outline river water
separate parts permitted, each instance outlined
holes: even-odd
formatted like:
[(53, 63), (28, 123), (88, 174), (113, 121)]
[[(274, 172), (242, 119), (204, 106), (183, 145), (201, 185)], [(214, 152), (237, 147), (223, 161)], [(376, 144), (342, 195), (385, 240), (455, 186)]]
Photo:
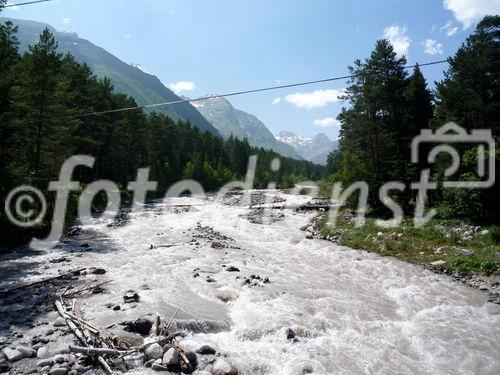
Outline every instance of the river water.
[[(500, 307), (487, 302), (487, 296), (481, 292), (416, 266), (378, 255), (337, 246), (328, 241), (307, 239), (301, 229), (313, 216), (288, 210), (271, 212), (278, 219), (270, 224), (253, 223), (247, 218), (248, 207), (230, 204), (211, 198), (182, 198), (149, 206), (143, 213), (131, 214), (123, 226), (111, 226), (105, 221), (83, 226), (84, 232), (75, 241), (86, 242), (91, 247), (77, 260), (78, 265), (104, 267), (111, 281), (108, 293), (90, 297), (82, 302), (82, 311), (102, 326), (117, 321), (136, 318), (144, 313), (157, 313), (168, 318), (179, 307), (177, 325), (190, 327), (198, 331), (182, 340), (182, 344), (192, 350), (202, 344), (210, 344), (229, 357), (242, 374), (301, 374), (305, 366), (312, 368), (315, 374), (500, 374)], [(129, 289), (137, 290), (142, 300), (135, 306), (123, 305), (120, 297)], [(307, 198), (277, 193), (289, 203), (303, 202)], [(286, 340), (286, 330), (293, 328), (298, 340)], [(121, 311), (113, 311), (104, 305), (110, 303), (122, 304)], [(229, 266), (237, 267), (240, 272), (227, 272)], [(140, 370), (135, 373), (146, 373), (152, 370)]]

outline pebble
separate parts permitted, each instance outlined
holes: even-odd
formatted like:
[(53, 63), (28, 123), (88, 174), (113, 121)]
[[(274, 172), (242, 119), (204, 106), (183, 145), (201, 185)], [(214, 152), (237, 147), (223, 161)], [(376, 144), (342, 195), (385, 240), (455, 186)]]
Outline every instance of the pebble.
[(162, 357), (163, 352), (162, 351), (162, 347), (157, 343), (155, 343), (151, 345), (145, 350), (146, 359), (157, 359)]

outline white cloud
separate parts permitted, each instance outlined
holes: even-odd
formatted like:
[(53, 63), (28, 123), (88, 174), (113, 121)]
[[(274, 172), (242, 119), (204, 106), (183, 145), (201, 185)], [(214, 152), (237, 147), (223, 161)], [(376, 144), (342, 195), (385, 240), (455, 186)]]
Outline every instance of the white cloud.
[(456, 20), (462, 23), (464, 29), (469, 27), (486, 15), (491, 15), (500, 14), (500, 0), (444, 0), (444, 7), (448, 10), (452, 11)]
[(194, 83), (193, 82), (185, 81), (179, 81), (181, 82), (171, 83), (167, 86), (174, 91), (177, 95), (183, 91), (191, 91), (195, 89), (196, 87)]
[(449, 20), (445, 25), (440, 28), (440, 30), (446, 33), (446, 35), (450, 37), (451, 36), (455, 35), (458, 31), (459, 28), (455, 25), (454, 26), (453, 21)]
[(126, 38), (124, 39), (131, 39), (132, 37), (132, 35), (128, 34), (127, 33), (124, 37)]
[(406, 26), (391, 25), (385, 28), (384, 31), (384, 38), (388, 39), (392, 45), (396, 53), (400, 56), (407, 55), (409, 48), (411, 44), (411, 39), (407, 35), (407, 30)]
[(69, 24), (71, 22), (71, 18), (63, 18), (62, 21), (64, 24)]
[(435, 40), (431, 39), (426, 39), (426, 40), (422, 42), (422, 43), (424, 47), (424, 52), (431, 55), (442, 54), (443, 52), (443, 45)]
[(327, 127), (340, 126), (340, 122), (337, 120), (333, 118), (329, 117), (322, 119), (315, 119), (313, 122), (314, 125), (321, 127)]
[(271, 103), (272, 105), (276, 105), (280, 103), (281, 102), (281, 98), (280, 97), (276, 97)]
[(339, 96), (344, 94), (344, 90), (328, 89), (322, 89), (311, 92), (305, 93), (298, 93), (290, 94), (285, 97), (285, 100), (299, 108), (304, 108), (308, 109), (325, 106), (330, 103), (340, 101)]

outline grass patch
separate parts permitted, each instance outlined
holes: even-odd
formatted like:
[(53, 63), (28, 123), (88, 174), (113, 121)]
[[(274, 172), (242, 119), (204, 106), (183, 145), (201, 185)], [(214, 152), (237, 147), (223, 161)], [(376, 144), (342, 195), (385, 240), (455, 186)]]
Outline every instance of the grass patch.
[(374, 218), (367, 218), (364, 226), (356, 227), (352, 219), (353, 215), (347, 210), (339, 213), (335, 227), (328, 225), (326, 216), (319, 219), (315, 225), (323, 237), (336, 236), (338, 243), (344, 246), (374, 252), (386, 256), (392, 256), (405, 261), (416, 264), (430, 264), (437, 262), (434, 266), (450, 273), (455, 271), (463, 275), (477, 273), (485, 275), (500, 274), (500, 262), (496, 255), (500, 250), (498, 227), (485, 227), (480, 229), (455, 221), (441, 221), (433, 220), (421, 228), (416, 228), (411, 220), (404, 220), (400, 226), (395, 228), (383, 228), (376, 225)]

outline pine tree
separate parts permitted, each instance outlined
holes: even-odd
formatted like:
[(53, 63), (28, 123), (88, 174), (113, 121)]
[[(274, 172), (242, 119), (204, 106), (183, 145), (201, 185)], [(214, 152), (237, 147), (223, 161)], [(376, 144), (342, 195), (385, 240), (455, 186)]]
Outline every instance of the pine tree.
[[(469, 130), (476, 129), (490, 129), (498, 144), (500, 133), (500, 16), (487, 16), (478, 24), (474, 33), (466, 40), (453, 57), (449, 59), (450, 68), (445, 73), (445, 79), (437, 84), (437, 102), (435, 126), (440, 126), (449, 121), (455, 121), (462, 127)], [(484, 222), (498, 222), (500, 214), (500, 190), (497, 183), (490, 189), (472, 192), (464, 189), (447, 189), (444, 193), (444, 200), (441, 209), (449, 215), (461, 217)], [(466, 155), (465, 162), (461, 164), (460, 178), (464, 180), (478, 180), (475, 172), (477, 164), (475, 160), (476, 150), (470, 146), (461, 148), (462, 153)], [(496, 163), (500, 163), (500, 152), (497, 147), (496, 154)], [(500, 177), (498, 168), (490, 173), (496, 173), (496, 182)]]
[[(48, 137), (59, 137), (57, 130), (60, 126), (48, 118), (61, 116), (61, 100), (65, 100), (65, 95), (60, 90), (61, 78), (60, 74), (62, 55), (57, 52), (58, 45), (50, 31), (46, 28), (42, 33), (37, 44), (29, 47), (29, 51), (21, 59), (16, 68), (19, 79), (18, 83), (14, 89), (13, 97), (16, 104), (15, 111), (26, 114), (22, 120), (24, 130), (24, 139), (30, 170), (34, 172), (36, 177), (43, 180), (47, 177), (42, 158), (45, 151), (44, 147)], [(52, 156), (60, 154), (60, 150), (47, 150), (48, 154), (46, 159), (50, 160)], [(53, 143), (48, 140), (48, 144)]]
[[(345, 97), (352, 106), (348, 109), (344, 108), (338, 118), (341, 122), (340, 145), (343, 155), (342, 160), (350, 160), (354, 157), (366, 166), (361, 170), (369, 172), (363, 176), (371, 186), (371, 191), (378, 191), (378, 187), (385, 182), (395, 179), (404, 174), (406, 149), (402, 141), (406, 134), (407, 130), (404, 123), (405, 111), (405, 94), (407, 83), (407, 74), (404, 68), (406, 61), (405, 57), (398, 58), (389, 40), (379, 40), (369, 58), (362, 62), (357, 59), (349, 71), (355, 76), (351, 81)], [(378, 203), (377, 194), (372, 194), (371, 203), (375, 207)]]

